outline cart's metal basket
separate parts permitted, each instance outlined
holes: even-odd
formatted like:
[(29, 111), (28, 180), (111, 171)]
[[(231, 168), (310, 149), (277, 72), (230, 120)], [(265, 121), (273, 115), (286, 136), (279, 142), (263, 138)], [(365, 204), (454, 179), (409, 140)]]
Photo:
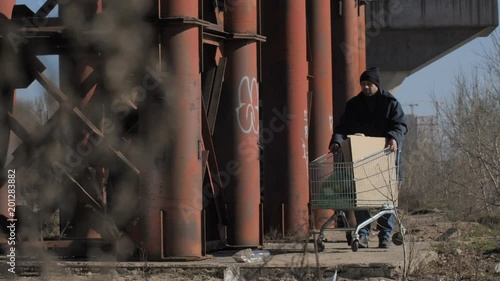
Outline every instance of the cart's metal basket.
[(309, 166), (310, 184), (310, 204), (312, 209), (333, 209), (337, 210), (368, 209), (380, 208), (389, 205), (397, 208), (398, 190), (398, 175), (396, 159), (396, 155), (387, 148), (354, 162), (338, 162), (334, 154), (328, 153), (311, 162)]

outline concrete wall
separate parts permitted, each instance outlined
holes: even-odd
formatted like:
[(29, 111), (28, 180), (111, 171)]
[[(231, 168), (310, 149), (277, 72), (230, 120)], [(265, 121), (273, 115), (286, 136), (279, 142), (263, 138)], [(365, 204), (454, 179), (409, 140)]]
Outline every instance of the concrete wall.
[(475, 38), (482, 36), (488, 36), (498, 25), (498, 0), (378, 0), (369, 2), (366, 15), (367, 27), (367, 66), (380, 66), (382, 83), (385, 88), (391, 90), (397, 88), (406, 77)]

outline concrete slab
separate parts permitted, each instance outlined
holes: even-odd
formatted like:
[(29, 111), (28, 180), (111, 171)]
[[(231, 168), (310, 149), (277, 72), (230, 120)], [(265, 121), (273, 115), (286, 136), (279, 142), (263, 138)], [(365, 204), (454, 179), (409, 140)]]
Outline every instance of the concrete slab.
[(366, 11), (367, 66), (379, 66), (381, 70), (381, 84), (384, 89), (394, 91), (406, 77), (478, 37), (487, 37), (498, 25), (498, 0), (395, 0), (370, 1)]
[[(328, 240), (324, 252), (315, 254), (313, 243), (267, 243), (262, 246), (271, 253), (270, 258), (264, 262), (254, 263), (240, 263), (235, 261), (232, 256), (240, 249), (225, 249), (214, 252), (204, 260), (194, 261), (130, 262), (102, 261), (59, 261), (54, 258), (46, 258), (41, 261), (27, 261), (20, 258), (16, 261), (16, 270), (17, 280), (31, 280), (30, 277), (37, 277), (44, 274), (51, 274), (51, 280), (64, 280), (70, 276), (105, 276), (111, 274), (122, 277), (148, 274), (149, 277), (166, 275), (171, 276), (205, 276), (203, 280), (213, 280), (205, 278), (213, 278), (218, 281), (229, 270), (236, 272), (247, 280), (255, 280), (259, 278), (277, 277), (292, 278), (286, 280), (302, 280), (296, 276), (309, 276), (313, 278), (319, 274), (326, 278), (333, 275), (335, 271), (344, 278), (353, 278), (357, 279), (377, 277), (396, 280), (401, 276), (404, 263), (403, 246), (394, 246), (388, 249), (368, 248), (353, 252), (343, 239), (344, 232), (335, 231), (326, 233)], [(412, 243), (411, 251), (419, 254), (419, 259), (426, 258), (430, 248), (429, 243)], [(0, 279), (14, 276), (6, 271), (6, 260), (1, 262)], [(370, 244), (377, 247), (376, 237), (372, 237)], [(195, 280), (188, 278), (175, 280)]]

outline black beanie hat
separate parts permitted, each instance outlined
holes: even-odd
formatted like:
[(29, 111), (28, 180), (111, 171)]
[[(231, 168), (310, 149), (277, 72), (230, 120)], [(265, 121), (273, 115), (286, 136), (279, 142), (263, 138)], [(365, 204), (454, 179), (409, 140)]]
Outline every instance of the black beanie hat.
[(378, 88), (380, 84), (379, 77), (379, 69), (376, 67), (371, 67), (362, 73), (360, 77), (360, 82), (364, 81), (368, 81), (373, 83), (374, 84), (375, 84)]

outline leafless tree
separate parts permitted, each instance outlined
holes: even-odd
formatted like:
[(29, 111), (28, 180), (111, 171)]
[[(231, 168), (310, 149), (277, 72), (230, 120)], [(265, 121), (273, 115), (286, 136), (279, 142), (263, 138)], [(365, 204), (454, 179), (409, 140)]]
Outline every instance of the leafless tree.
[[(448, 163), (447, 172), (452, 177), (447, 177), (448, 187), (455, 195), (455, 203), (465, 211), (470, 211), (475, 213), (492, 215), (499, 211), (500, 203), (500, 93), (494, 82), (500, 79), (498, 68), (488, 61), (484, 64), (489, 71), (483, 71), (479, 68), (474, 70), (469, 74), (462, 72), (456, 77), (456, 88), (452, 99), (443, 105), (440, 111), (443, 132), (446, 142), (446, 155)], [(496, 63), (500, 63), (500, 56), (492, 53), (491, 57), (496, 58)], [(496, 48), (491, 52), (500, 53), (500, 48)]]
[[(455, 76), (455, 86), (451, 97), (437, 106), (438, 129), (431, 134), (423, 133), (412, 126), (417, 132), (412, 132), (407, 138), (404, 156), (405, 171), (404, 188), (401, 194), (402, 204), (411, 209), (435, 207), (444, 209), (456, 217), (473, 219), (486, 215), (491, 216), (500, 214), (500, 88), (498, 84), (500, 77), (500, 38), (495, 33), (492, 37), (492, 48), (484, 50), (480, 55), (483, 59), (475, 68), (463, 70)], [(413, 118), (418, 118), (409, 115), (410, 126)]]

